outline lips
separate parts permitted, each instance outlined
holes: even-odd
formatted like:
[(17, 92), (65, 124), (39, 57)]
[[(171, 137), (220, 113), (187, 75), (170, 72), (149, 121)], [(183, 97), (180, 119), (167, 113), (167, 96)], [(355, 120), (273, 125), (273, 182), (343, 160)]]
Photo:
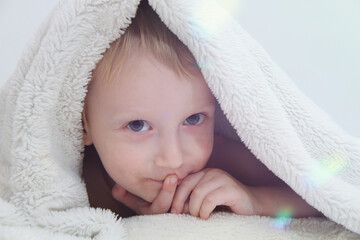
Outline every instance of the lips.
[[(165, 180), (166, 179), (160, 180), (150, 178), (149, 180), (151, 180), (151, 181), (156, 183), (163, 184)], [(183, 180), (184, 179), (178, 179), (177, 185), (179, 185)]]
[(152, 178), (148, 179), (154, 182), (163, 184), (164, 180), (162, 180), (150, 179)]
[(178, 185), (184, 180), (182, 179), (178, 179), (178, 181), (177, 185)]

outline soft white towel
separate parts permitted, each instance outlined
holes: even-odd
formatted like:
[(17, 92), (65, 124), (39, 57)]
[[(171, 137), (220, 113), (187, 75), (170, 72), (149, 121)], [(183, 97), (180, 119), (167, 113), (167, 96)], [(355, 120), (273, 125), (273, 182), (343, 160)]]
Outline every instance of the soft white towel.
[(119, 29), (126, 29), (135, 13), (139, 0), (69, 0), (60, 2), (39, 30), (25, 51), (14, 74), (0, 90), (0, 239), (167, 239), (171, 237), (175, 239), (238, 239), (243, 237), (247, 239), (271, 238), (282, 239), (359, 239), (360, 227), (360, 140), (348, 135), (332, 121), (330, 117), (308, 99), (255, 41), (212, 0), (149, 0), (150, 4), (169, 28), (187, 45), (195, 57), (209, 86), (233, 128), (218, 123), (217, 130), (229, 136), (235, 131), (248, 148), (272, 171), (283, 180), (308, 202), (331, 220), (309, 219), (295, 219), (287, 226), (286, 218), (277, 230), (276, 219), (238, 216), (233, 214), (214, 214), (207, 222), (188, 216), (163, 215), (151, 216), (141, 216), (117, 220), (115, 215), (109, 211), (90, 208), (85, 187), (80, 175), (83, 149), (81, 115), (87, 85), (92, 70), (112, 41), (120, 37)]

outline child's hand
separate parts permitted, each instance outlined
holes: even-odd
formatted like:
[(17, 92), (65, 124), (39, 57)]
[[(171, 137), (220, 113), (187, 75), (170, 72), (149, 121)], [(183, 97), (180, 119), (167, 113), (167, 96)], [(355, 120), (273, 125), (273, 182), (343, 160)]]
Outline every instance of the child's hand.
[(158, 195), (152, 203), (147, 202), (141, 198), (130, 193), (120, 186), (116, 184), (115, 185), (112, 190), (112, 195), (117, 201), (121, 202), (138, 214), (145, 215), (165, 213), (169, 210), (174, 196), (177, 185), (178, 180), (176, 175), (170, 175), (166, 177), (166, 178), (160, 191)]
[(253, 215), (258, 214), (255, 209), (259, 204), (255, 197), (249, 189), (223, 170), (217, 169), (204, 169), (203, 171), (187, 176), (178, 187), (172, 204), (172, 213), (189, 213), (193, 216), (199, 217), (203, 219), (207, 219), (211, 213), (216, 207), (221, 205), (228, 206), (233, 213), (244, 215)]

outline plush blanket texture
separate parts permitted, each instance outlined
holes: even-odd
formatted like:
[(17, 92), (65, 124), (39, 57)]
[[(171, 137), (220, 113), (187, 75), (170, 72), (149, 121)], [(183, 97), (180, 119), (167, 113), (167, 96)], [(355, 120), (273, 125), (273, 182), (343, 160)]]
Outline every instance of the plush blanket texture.
[(206, 221), (183, 215), (172, 215), (140, 216), (119, 220), (111, 211), (90, 208), (85, 186), (81, 178), (82, 155), (83, 149), (81, 115), (87, 84), (90, 79), (92, 70), (112, 41), (120, 37), (135, 15), (139, 0), (69, 0), (60, 2), (46, 20), (25, 50), (15, 72), (0, 91), (0, 239), (215, 239), (360, 239), (360, 151), (360, 140), (350, 136), (334, 123), (331, 118), (308, 99), (255, 41), (212, 0), (149, 0), (150, 4), (164, 22), (190, 49), (197, 61), (208, 84), (232, 127), (226, 126), (221, 120), (217, 122), (216, 130), (229, 137), (235, 132), (256, 157), (308, 202), (327, 217), (323, 219), (300, 219), (257, 217), (248, 217), (225, 213), (214, 214)]

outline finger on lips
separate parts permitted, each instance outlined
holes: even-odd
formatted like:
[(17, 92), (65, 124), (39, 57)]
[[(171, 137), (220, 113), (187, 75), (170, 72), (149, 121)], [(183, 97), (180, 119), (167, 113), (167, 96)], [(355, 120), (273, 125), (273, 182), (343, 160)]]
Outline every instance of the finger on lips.
[(151, 206), (151, 212), (154, 213), (163, 213), (168, 211), (171, 206), (172, 201), (174, 196), (178, 180), (177, 176), (175, 175), (170, 175), (168, 176), (167, 176), (163, 184), (163, 186), (158, 195), (155, 199)]
[[(166, 185), (171, 187), (176, 186), (178, 181), (178, 179), (176, 175), (171, 175), (169, 176), (165, 179), (165, 183)], [(170, 188), (172, 189), (174, 188)]]

